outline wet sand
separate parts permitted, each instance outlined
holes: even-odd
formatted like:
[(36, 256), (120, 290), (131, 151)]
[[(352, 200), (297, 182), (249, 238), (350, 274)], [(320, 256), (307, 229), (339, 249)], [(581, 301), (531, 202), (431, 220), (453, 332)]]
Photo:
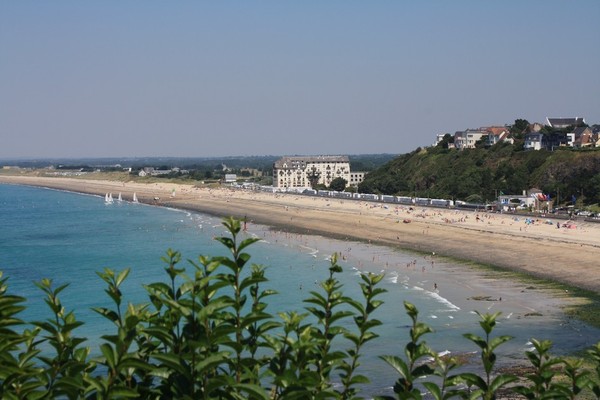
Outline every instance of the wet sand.
[(330, 199), (288, 194), (276, 194), (225, 188), (200, 188), (189, 185), (166, 183), (146, 183), (97, 180), (86, 178), (44, 177), (6, 174), (0, 174), (0, 183), (8, 183), (47, 187), (103, 196), (111, 192), (115, 198), (121, 192), (124, 200), (130, 200), (135, 192), (140, 202), (202, 212), (220, 216), (233, 216), (254, 223), (274, 226), (285, 230), (381, 244), (388, 246), (489, 265), (511, 271), (516, 271), (596, 292), (600, 292), (600, 223), (577, 221), (573, 229), (556, 227), (558, 221), (549, 217), (527, 222), (525, 217), (419, 207), (412, 207), (352, 200)]

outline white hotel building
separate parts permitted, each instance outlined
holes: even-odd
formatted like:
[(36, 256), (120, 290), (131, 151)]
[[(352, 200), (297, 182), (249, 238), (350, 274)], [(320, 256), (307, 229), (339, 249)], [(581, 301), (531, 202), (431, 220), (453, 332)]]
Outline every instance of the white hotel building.
[(350, 173), (350, 165), (348, 156), (292, 156), (288, 157), (283, 157), (275, 162), (273, 166), (273, 186), (276, 188), (309, 188), (311, 185), (308, 176), (314, 171), (319, 175), (319, 179), (318, 183), (329, 186), (333, 179), (340, 177), (346, 180), (347, 184), (355, 186), (362, 181), (364, 177), (364, 173), (354, 172)]

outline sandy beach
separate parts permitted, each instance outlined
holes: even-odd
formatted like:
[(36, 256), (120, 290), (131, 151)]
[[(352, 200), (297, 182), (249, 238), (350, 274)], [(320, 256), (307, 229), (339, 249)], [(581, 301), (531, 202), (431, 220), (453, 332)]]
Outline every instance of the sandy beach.
[(228, 188), (204, 188), (181, 184), (124, 182), (81, 178), (23, 176), (0, 173), (0, 183), (19, 184), (52, 188), (103, 196), (111, 192), (115, 198), (120, 192), (124, 200), (131, 200), (135, 192), (140, 202), (157, 205), (192, 210), (222, 216), (232, 216), (255, 223), (273, 226), (281, 229), (309, 234), (318, 234), (344, 239), (364, 241), (494, 266), (507, 270), (521, 272), (596, 292), (600, 292), (600, 223), (575, 221), (576, 228), (556, 227), (557, 220), (550, 218), (539, 218), (532, 221), (520, 216), (395, 205), (352, 200), (330, 199), (289, 194), (276, 194)]

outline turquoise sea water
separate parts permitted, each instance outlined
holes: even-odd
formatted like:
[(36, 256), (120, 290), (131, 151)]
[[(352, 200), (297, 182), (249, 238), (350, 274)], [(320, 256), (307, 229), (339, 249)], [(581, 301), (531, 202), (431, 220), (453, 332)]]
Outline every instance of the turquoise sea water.
[[(250, 224), (247, 234), (264, 239), (250, 248), (253, 263), (266, 265), (269, 285), (281, 294), (272, 298), (271, 313), (286, 310), (300, 310), (309, 290), (318, 290), (317, 282), (327, 277), (328, 256), (339, 251), (344, 272), (338, 276), (344, 284), (346, 294), (360, 297), (358, 271), (386, 272), (382, 286), (389, 292), (381, 298), (386, 302), (375, 316), (384, 323), (377, 332), (382, 336), (368, 347), (363, 362), (364, 373), (372, 378), (368, 393), (382, 393), (392, 386), (397, 375), (377, 356), (385, 354), (401, 355), (408, 336), (408, 320), (402, 304), (406, 300), (416, 304), (420, 311), (420, 317), (437, 331), (426, 339), (436, 351), (470, 353), (476, 348), (461, 335), (467, 332), (480, 333), (474, 310), (485, 312), (503, 311), (496, 333), (513, 335), (514, 339), (502, 349), (505, 361), (521, 359), (531, 337), (553, 340), (559, 353), (580, 350), (600, 340), (599, 331), (564, 317), (557, 309), (557, 301), (543, 292), (526, 288), (523, 284), (501, 281), (435, 257), (411, 254), (384, 247), (312, 236), (304, 236), (271, 230), (267, 227)], [(89, 339), (88, 344), (96, 349), (102, 334), (112, 332), (111, 325), (89, 309), (100, 306), (110, 306), (102, 282), (95, 272), (107, 267), (118, 270), (130, 267), (132, 272), (122, 288), (129, 302), (138, 303), (147, 301), (142, 284), (166, 279), (161, 259), (168, 247), (182, 252), (184, 259), (197, 259), (198, 255), (225, 254), (224, 248), (212, 238), (225, 234), (220, 219), (206, 215), (125, 202), (108, 205), (100, 197), (36, 188), (0, 184), (0, 268), (9, 279), (9, 290), (28, 299), (28, 308), (23, 318), (27, 320), (41, 320), (48, 316), (42, 293), (32, 283), (50, 277), (56, 284), (71, 283), (60, 297), (67, 310), (75, 310), (78, 319), (86, 322), (77, 333)], [(472, 296), (487, 296), (496, 301), (474, 301)], [(531, 312), (543, 316), (528, 316)]]

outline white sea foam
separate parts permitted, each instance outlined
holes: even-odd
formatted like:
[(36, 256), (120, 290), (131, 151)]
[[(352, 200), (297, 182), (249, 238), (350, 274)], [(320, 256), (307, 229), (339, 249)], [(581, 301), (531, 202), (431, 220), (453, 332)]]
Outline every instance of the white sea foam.
[(393, 271), (387, 279), (388, 282), (395, 284), (397, 284), (398, 280), (398, 272), (394, 271)]
[[(438, 353), (437, 354), (438, 357), (443, 357), (452, 353), (448, 350), (445, 350)], [(434, 360), (434, 358), (432, 357), (427, 357), (426, 360), (428, 362), (433, 362)]]
[(435, 292), (428, 292), (430, 296), (440, 303), (441, 303), (448, 307), (449, 311), (457, 311), (461, 308), (457, 306), (451, 302), (447, 299), (439, 295), (439, 293)]
[(298, 247), (304, 250), (308, 250), (308, 254), (316, 258), (319, 251), (318, 249), (300, 244)]

